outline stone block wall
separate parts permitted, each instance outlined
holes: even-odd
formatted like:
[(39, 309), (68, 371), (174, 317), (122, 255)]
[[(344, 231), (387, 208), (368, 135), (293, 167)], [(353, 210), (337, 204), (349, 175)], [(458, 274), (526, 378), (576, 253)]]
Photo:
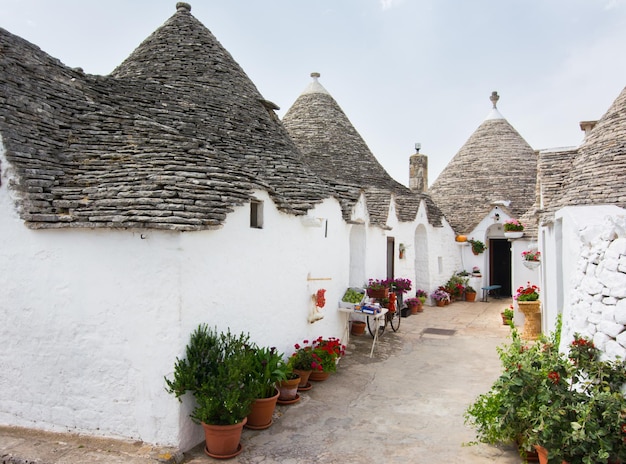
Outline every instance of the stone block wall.
[(571, 290), (565, 299), (570, 301), (564, 310), (562, 343), (568, 343), (575, 332), (593, 339), (595, 345), (605, 353), (606, 357), (613, 359), (617, 357), (626, 358), (626, 216), (612, 216), (605, 218), (603, 223), (583, 228), (579, 231), (580, 245), (580, 252), (576, 271), (573, 275), (571, 285), (565, 286)]

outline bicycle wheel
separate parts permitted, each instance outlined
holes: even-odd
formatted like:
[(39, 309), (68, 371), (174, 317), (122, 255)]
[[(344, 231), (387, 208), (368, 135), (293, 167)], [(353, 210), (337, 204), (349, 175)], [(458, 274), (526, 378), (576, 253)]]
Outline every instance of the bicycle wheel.
[(380, 318), (368, 317), (367, 322), (368, 330), (372, 337), (374, 337), (376, 333), (377, 329), (379, 338), (384, 332), (386, 324), (386, 320), (384, 318)]
[(401, 319), (401, 311), (398, 307), (393, 313), (388, 313), (389, 321), (392, 328), (395, 333), (399, 330)]

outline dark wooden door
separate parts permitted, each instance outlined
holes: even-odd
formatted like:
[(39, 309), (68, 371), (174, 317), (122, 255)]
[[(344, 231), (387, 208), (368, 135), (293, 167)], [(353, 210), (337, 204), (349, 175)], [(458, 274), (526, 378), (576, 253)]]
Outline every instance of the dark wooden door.
[(488, 248), (490, 265), (489, 281), (489, 285), (501, 285), (500, 296), (508, 297), (512, 295), (511, 282), (511, 243), (506, 239), (490, 239)]

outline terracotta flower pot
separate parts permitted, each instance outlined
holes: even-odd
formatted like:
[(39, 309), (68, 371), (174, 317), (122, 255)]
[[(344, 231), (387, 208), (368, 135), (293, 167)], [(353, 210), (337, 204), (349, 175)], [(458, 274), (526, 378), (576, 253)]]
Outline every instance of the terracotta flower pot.
[(315, 381), (322, 381), (327, 380), (330, 375), (330, 372), (318, 371), (313, 371), (310, 376), (308, 380)]
[(300, 377), (298, 376), (293, 379), (288, 379), (280, 382), (278, 386), (279, 391), (279, 395), (278, 400), (283, 401), (287, 401), (295, 399), (297, 395), (298, 386), (300, 383)]
[(260, 430), (265, 429), (271, 426), (273, 422), (272, 418), (277, 402), (279, 395), (278, 389), (275, 395), (269, 398), (262, 398), (258, 399), (253, 403), (251, 411), (248, 415), (245, 427), (256, 430)]
[(204, 429), (206, 442), (205, 453), (211, 457), (221, 459), (227, 459), (237, 455), (243, 450), (240, 441), (243, 428), (247, 421), (247, 417), (242, 421), (233, 425), (216, 425), (201, 423)]
[(389, 296), (389, 289), (385, 288), (386, 289), (379, 290), (367, 289), (367, 295), (371, 298), (381, 299), (390, 297)]
[(309, 378), (312, 371), (311, 370), (307, 370), (293, 369), (294, 373), (300, 376), (300, 382), (298, 386), (298, 389), (306, 388), (307, 387)]
[(469, 302), (474, 302), (476, 298), (476, 292), (466, 292), (465, 295), (465, 300)]
[(354, 335), (363, 335), (364, 333), (366, 324), (362, 321), (352, 321), (351, 326), (351, 334)]
[(441, 307), (445, 306), (446, 302), (443, 300), (437, 300), (436, 302), (436, 306)]

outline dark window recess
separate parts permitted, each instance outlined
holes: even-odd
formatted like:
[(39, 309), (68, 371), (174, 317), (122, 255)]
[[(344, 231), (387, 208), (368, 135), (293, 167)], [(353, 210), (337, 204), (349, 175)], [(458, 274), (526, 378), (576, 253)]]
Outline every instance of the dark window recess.
[(256, 200), (252, 200), (250, 206), (250, 227), (254, 228), (263, 229), (263, 202)]

